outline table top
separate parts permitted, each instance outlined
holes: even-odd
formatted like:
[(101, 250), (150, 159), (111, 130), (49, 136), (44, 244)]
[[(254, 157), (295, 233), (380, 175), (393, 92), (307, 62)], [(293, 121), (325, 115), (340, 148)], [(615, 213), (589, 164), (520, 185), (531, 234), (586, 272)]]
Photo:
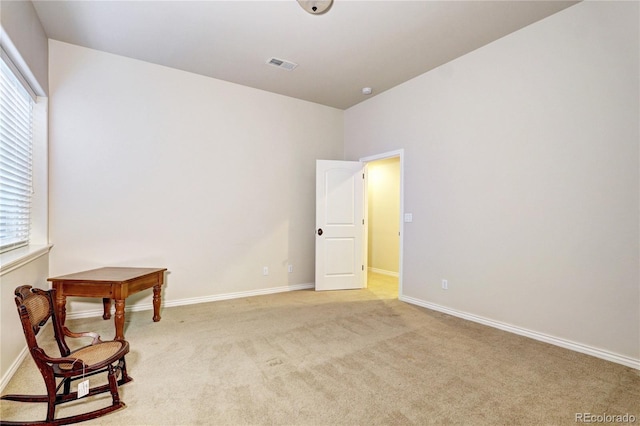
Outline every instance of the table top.
[(105, 267), (56, 277), (48, 278), (47, 280), (52, 282), (59, 281), (80, 281), (103, 282), (125, 282), (159, 272), (166, 271), (166, 268), (147, 268), (125, 267)]

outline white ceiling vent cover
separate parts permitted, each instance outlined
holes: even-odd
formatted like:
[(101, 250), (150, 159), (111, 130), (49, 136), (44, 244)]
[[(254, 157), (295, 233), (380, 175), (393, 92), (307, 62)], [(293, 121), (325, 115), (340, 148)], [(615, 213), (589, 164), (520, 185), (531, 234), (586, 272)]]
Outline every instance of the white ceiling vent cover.
[(290, 71), (294, 69), (298, 66), (298, 64), (288, 61), (276, 58), (270, 58), (267, 62), (267, 64), (283, 69)]

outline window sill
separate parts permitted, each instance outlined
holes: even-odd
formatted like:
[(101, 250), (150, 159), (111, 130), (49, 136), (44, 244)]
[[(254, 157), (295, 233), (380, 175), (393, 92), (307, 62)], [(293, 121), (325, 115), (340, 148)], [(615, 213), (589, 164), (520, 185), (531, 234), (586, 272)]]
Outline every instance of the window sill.
[(0, 254), (0, 276), (19, 268), (44, 255), (48, 254), (53, 245), (51, 244), (47, 244), (45, 245), (31, 245), (6, 252), (7, 253)]

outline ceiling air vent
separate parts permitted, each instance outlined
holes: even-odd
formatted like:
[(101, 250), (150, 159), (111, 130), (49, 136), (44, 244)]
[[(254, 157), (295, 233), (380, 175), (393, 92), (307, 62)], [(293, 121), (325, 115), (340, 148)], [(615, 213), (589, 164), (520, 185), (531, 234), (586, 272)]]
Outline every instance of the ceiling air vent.
[(299, 65), (292, 62), (276, 58), (270, 58), (267, 62), (267, 64), (283, 69), (290, 71), (296, 68)]

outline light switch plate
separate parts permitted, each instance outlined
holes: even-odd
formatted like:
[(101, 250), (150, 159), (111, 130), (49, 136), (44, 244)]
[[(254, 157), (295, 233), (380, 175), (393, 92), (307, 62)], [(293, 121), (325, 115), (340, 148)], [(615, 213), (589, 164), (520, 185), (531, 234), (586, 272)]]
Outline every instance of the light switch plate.
[(404, 222), (409, 223), (413, 221), (413, 217), (412, 213), (405, 213), (404, 216)]

